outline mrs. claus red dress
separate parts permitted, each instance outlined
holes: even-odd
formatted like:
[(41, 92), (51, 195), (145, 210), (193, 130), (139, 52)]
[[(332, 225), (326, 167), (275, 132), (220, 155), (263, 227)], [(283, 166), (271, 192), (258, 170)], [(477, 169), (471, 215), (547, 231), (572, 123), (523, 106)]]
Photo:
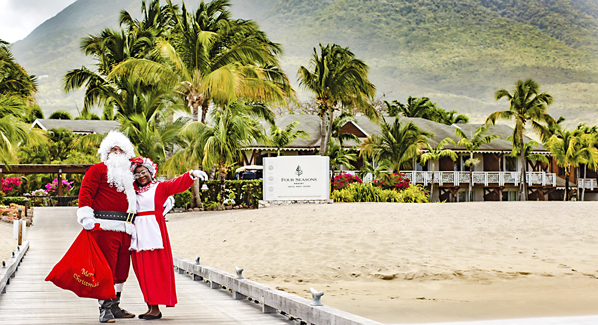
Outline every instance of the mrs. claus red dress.
[(172, 180), (161, 182), (152, 182), (144, 187), (140, 187), (137, 191), (137, 216), (135, 220), (136, 231), (131, 241), (131, 256), (133, 267), (146, 303), (150, 305), (165, 305), (172, 308), (177, 302), (172, 252), (163, 213), (164, 209), (163, 205), (169, 196), (185, 191), (193, 185), (193, 180), (188, 172), (181, 176)]

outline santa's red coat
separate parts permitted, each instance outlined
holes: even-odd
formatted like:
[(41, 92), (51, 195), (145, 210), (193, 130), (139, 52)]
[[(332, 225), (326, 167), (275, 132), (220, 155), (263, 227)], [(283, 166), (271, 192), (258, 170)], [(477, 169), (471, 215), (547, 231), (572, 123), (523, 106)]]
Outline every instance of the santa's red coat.
[(173, 267), (173, 257), (165, 221), (163, 214), (164, 208), (163, 206), (169, 196), (182, 192), (190, 188), (194, 184), (188, 172), (172, 180), (161, 182), (157, 184), (154, 200), (155, 211), (154, 215), (159, 226), (162, 238), (164, 248), (160, 249), (137, 251), (132, 250), (131, 255), (134, 269), (142, 292), (146, 303), (150, 305), (165, 305), (171, 307), (177, 303), (174, 268)]
[(103, 163), (99, 163), (89, 167), (87, 170), (83, 179), (79, 193), (79, 207), (89, 206), (95, 211), (106, 211), (127, 212), (128, 206), (127, 198), (124, 192), (117, 192), (116, 187), (109, 185), (107, 177), (107, 166)]

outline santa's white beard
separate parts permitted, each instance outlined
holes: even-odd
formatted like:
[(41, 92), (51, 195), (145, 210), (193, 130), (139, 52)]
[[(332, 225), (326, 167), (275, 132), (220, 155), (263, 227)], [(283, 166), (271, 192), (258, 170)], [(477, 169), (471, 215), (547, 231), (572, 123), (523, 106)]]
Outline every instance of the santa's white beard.
[(105, 162), (107, 169), (107, 178), (108, 182), (111, 186), (115, 186), (118, 192), (124, 192), (125, 190), (129, 190), (133, 188), (134, 177), (130, 169), (131, 164), (129, 160), (126, 155), (122, 154), (110, 153), (108, 158)]

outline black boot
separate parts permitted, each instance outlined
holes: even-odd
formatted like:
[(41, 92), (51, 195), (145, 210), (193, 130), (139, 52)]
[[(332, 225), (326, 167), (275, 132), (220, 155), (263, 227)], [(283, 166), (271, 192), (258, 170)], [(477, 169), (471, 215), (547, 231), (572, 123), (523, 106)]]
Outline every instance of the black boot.
[(136, 314), (133, 314), (119, 307), (121, 292), (116, 292), (117, 298), (112, 300), (115, 302), (112, 304), (111, 311), (115, 318), (134, 318)]
[(100, 305), (99, 309), (100, 313), (99, 318), (100, 323), (114, 323), (115, 321), (115, 317), (113, 314), (111, 309), (115, 299), (112, 299), (108, 300), (98, 300), (98, 301)]

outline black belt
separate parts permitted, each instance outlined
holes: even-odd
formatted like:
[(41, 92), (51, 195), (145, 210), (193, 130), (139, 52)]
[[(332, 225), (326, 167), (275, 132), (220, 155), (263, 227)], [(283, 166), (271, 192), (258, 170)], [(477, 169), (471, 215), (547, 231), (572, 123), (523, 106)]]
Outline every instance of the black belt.
[(124, 221), (128, 223), (133, 223), (136, 217), (136, 214), (132, 212), (129, 213), (112, 211), (94, 211), (94, 217), (98, 219)]

